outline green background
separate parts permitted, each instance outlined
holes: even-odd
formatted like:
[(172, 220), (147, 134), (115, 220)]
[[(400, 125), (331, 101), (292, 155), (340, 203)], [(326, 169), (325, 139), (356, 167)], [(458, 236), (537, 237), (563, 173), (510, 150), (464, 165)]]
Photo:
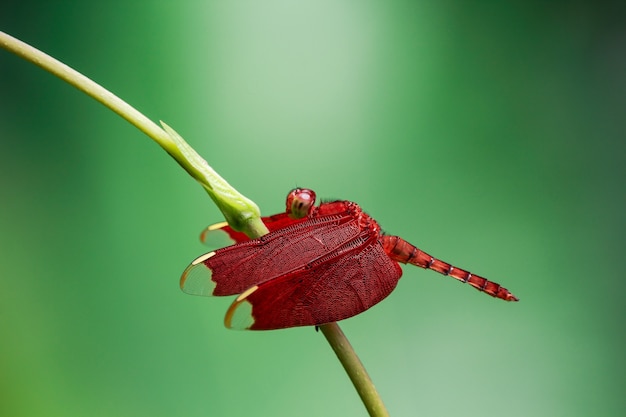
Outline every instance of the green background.
[[(623, 270), (625, 189), (626, 31), (622, 6), (606, 2), (437, 2), (275, 1), (219, 2), (39, 2), (5, 2), (0, 13), (0, 28), (56, 57), (112, 90), (154, 120), (163, 119), (178, 131), (233, 185), (260, 205), (264, 215), (282, 211), (286, 192), (297, 185), (315, 189), (321, 197), (355, 200), (390, 233), (401, 236), (434, 255), (503, 284), (522, 299), (518, 304), (500, 302), (432, 272), (408, 266), (395, 292), (382, 304), (342, 324), (393, 416), (617, 416), (626, 413), (625, 279)], [(0, 50), (0, 416), (362, 416), (366, 412), (323, 336), (309, 328), (264, 332), (237, 332), (224, 329), (222, 319), (231, 300), (187, 296), (177, 288), (180, 274), (190, 261), (205, 251), (197, 239), (201, 228), (223, 219), (201, 188), (149, 139), (107, 109), (38, 68)]]

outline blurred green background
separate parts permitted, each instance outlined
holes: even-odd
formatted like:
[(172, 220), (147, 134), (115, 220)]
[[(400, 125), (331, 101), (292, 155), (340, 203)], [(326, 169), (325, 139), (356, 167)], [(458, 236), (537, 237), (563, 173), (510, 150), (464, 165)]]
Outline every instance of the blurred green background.
[[(408, 266), (396, 291), (382, 304), (341, 324), (394, 416), (617, 416), (626, 413), (625, 277), (620, 266), (625, 246), (625, 185), (626, 33), (623, 9), (617, 2), (421, 2), (289, 1), (53, 2), (26, 0), (3, 2), (0, 28), (56, 57), (115, 92), (154, 120), (162, 119), (175, 128), (234, 186), (258, 203), (265, 215), (282, 211), (286, 192), (296, 185), (314, 188), (321, 197), (355, 200), (390, 233), (398, 234), (438, 257), (500, 282), (522, 299), (516, 305), (495, 300), (440, 275)], [(185, 296), (177, 287), (180, 274), (190, 261), (205, 251), (197, 239), (201, 228), (222, 218), (203, 190), (151, 141), (107, 109), (34, 66), (0, 50), (0, 416), (362, 416), (366, 411), (322, 335), (306, 328), (267, 332), (237, 332), (224, 329), (222, 319), (231, 300)]]

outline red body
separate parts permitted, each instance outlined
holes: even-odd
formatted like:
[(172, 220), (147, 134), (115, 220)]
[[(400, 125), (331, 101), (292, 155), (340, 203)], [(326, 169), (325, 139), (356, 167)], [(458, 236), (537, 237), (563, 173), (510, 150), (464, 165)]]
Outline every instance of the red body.
[[(403, 273), (398, 262), (411, 264), (450, 276), (492, 296), (508, 301), (518, 301), (516, 297), (500, 285), (432, 257), (399, 237), (383, 235), (377, 222), (362, 210), (357, 203), (346, 201), (326, 202), (314, 208), (315, 195), (311, 190), (297, 189), (288, 194), (287, 212), (263, 219), (271, 233), (256, 239), (250, 239), (226, 225), (220, 229), (231, 237), (235, 244), (200, 257), (189, 266), (181, 278), (181, 289), (192, 294), (222, 296), (240, 294), (227, 313), (226, 327), (239, 327), (260, 330), (322, 324), (341, 320), (365, 311), (389, 295)], [(242, 316), (245, 323), (240, 326), (232, 322)], [(243, 315), (244, 307), (250, 310), (251, 317)]]

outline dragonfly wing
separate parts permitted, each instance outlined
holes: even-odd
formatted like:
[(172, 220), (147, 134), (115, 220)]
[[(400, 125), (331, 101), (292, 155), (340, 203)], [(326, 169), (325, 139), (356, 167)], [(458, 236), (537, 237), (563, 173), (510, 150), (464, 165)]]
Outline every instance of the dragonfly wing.
[(331, 253), (312, 262), (304, 268), (282, 275), (253, 286), (239, 296), (230, 307), (225, 318), (225, 327), (237, 329), (266, 330), (299, 326), (316, 325), (342, 320), (365, 311), (388, 296), (395, 287), (402, 273), (400, 265), (387, 256), (375, 233), (366, 230), (356, 238)]
[[(203, 243), (212, 248), (219, 248), (231, 245), (248, 241), (251, 239), (245, 234), (234, 230), (229, 226), (227, 222), (220, 222), (207, 227), (201, 232), (200, 239)], [(305, 205), (307, 212), (313, 212), (309, 217), (321, 217), (345, 214), (350, 211), (355, 212), (353, 206), (346, 204), (349, 202), (339, 201), (323, 203), (318, 207), (312, 209), (310, 205)], [(262, 220), (268, 229), (270, 233), (277, 230), (305, 221), (304, 217), (293, 218), (286, 212), (266, 217), (262, 217)], [(301, 197), (292, 197), (291, 202), (301, 202)], [(307, 192), (315, 194), (311, 190), (307, 190)], [(297, 210), (304, 210), (300, 206)]]
[(330, 252), (358, 235), (361, 229), (357, 219), (347, 212), (341, 215), (337, 215), (307, 218), (257, 239), (250, 240), (220, 249), (201, 256), (192, 262), (183, 273), (180, 284), (183, 291), (190, 294), (207, 296), (212, 295), (219, 296), (239, 294), (252, 286), (301, 267), (313, 260)]
[[(212, 248), (219, 248), (251, 240), (245, 233), (235, 231), (227, 222), (221, 222), (210, 225), (201, 232), (200, 239), (202, 243)], [(286, 227), (301, 221), (301, 219), (293, 219), (289, 217), (287, 213), (280, 213), (275, 215), (267, 217), (263, 217), (262, 220), (270, 232)]]
[(245, 241), (250, 239), (243, 233), (234, 231), (228, 224), (226, 221), (210, 225), (203, 230), (200, 235), (200, 241), (207, 246), (211, 248), (219, 248), (232, 245), (236, 243)]

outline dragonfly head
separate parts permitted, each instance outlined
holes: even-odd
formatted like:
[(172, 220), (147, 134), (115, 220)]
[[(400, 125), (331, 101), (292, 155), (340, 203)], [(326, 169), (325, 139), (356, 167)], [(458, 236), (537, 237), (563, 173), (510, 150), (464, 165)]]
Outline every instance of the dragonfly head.
[(306, 188), (297, 188), (290, 191), (287, 197), (286, 204), (286, 211), (291, 218), (302, 218), (307, 216), (311, 211), (315, 203), (316, 195), (314, 191)]

